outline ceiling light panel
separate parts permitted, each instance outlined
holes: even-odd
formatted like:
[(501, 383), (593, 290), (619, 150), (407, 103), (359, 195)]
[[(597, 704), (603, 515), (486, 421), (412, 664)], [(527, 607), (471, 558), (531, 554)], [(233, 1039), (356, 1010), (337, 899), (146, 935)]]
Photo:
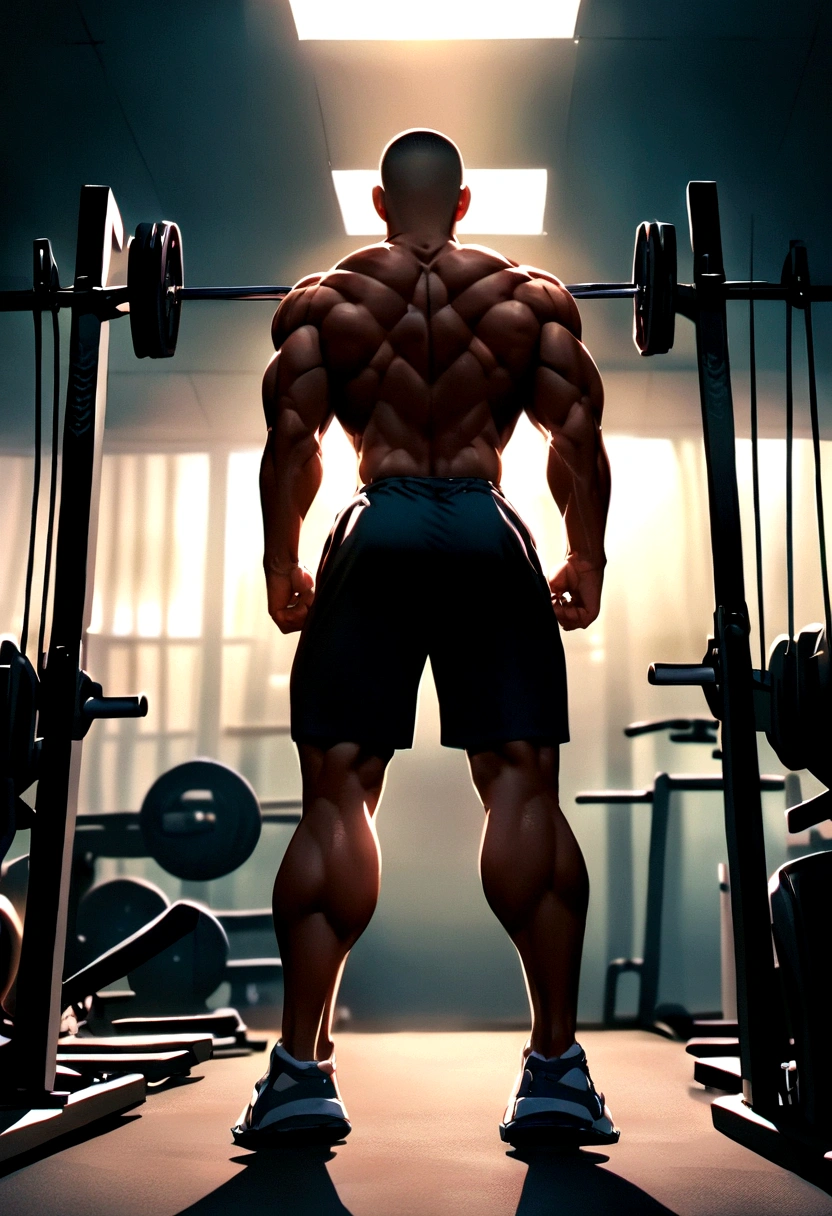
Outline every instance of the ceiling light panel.
[(386, 40), (552, 39), (573, 37), (581, 0), (290, 0), (299, 40)]
[[(465, 181), (471, 190), (471, 204), (468, 214), (456, 227), (460, 235), (542, 234), (547, 188), (547, 169), (465, 169)], [(375, 211), (372, 200), (372, 189), (379, 181), (378, 170), (332, 170), (332, 176), (347, 235), (365, 236), (386, 234), (386, 226)]]

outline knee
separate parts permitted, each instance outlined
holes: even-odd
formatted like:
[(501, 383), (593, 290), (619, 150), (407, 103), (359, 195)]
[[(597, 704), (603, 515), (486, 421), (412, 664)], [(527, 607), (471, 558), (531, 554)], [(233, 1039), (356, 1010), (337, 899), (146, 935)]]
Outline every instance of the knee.
[(360, 807), (367, 804), (371, 812), (375, 810), (382, 789), (386, 768), (392, 753), (380, 747), (369, 747), (352, 743), (338, 743), (326, 748), (301, 745), (300, 754), (304, 791), (304, 813), (322, 799), (335, 804), (345, 811), (354, 803)]
[(468, 755), (473, 783), (486, 809), (502, 803), (522, 806), (532, 798), (544, 794), (557, 800), (558, 780), (558, 749), (552, 746), (542, 747), (526, 741), (513, 741)]

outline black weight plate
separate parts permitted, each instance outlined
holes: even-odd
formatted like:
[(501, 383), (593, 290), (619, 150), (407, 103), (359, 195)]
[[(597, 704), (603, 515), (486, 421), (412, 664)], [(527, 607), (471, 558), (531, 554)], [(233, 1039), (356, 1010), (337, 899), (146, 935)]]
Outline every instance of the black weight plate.
[(130, 243), (128, 262), (128, 290), (130, 306), (131, 333), (136, 357), (164, 358), (173, 356), (176, 347), (182, 303), (169, 289), (183, 285), (183, 270), (181, 232), (175, 223), (163, 221), (155, 224), (139, 224)]
[(819, 624), (812, 624), (801, 630), (796, 643), (797, 677), (797, 694), (801, 736), (805, 741), (805, 767), (827, 785), (832, 785), (832, 681), (830, 677), (829, 651), (826, 640), (825, 628)]
[(194, 930), (149, 961), (130, 973), (128, 979), (130, 986), (143, 1006), (170, 1012), (191, 1012), (200, 1008), (223, 980), (229, 951), (228, 939), (219, 920), (205, 909), (200, 909), (200, 918)]
[(771, 648), (768, 665), (770, 680), (770, 729), (766, 733), (771, 746), (784, 766), (792, 770), (798, 770), (806, 767), (806, 739), (801, 727), (798, 699), (797, 648), (793, 640), (783, 635), (774, 640)]
[(174, 289), (184, 284), (184, 273), (181, 232), (177, 224), (170, 222), (165, 222), (157, 226), (159, 240), (161, 244), (161, 275), (163, 292), (160, 324), (163, 337), (164, 353), (163, 357), (172, 357), (175, 352), (181, 316), (181, 301), (174, 293)]
[(79, 903), (76, 920), (79, 964), (84, 966), (136, 932), (170, 906), (168, 898), (157, 886), (143, 879), (123, 877), (105, 881), (91, 888)]
[(182, 879), (197, 881), (208, 881), (233, 872), (250, 856), (258, 841), (261, 827), (261, 812), (255, 793), (247, 781), (232, 769), (214, 760), (200, 759), (177, 766), (161, 776), (148, 791), (140, 811), (140, 822), (147, 851), (168, 872)]
[(658, 323), (654, 337), (655, 341), (654, 353), (667, 353), (673, 346), (675, 335), (676, 300), (677, 284), (677, 246), (675, 225), (657, 221), (655, 225), (662, 248), (663, 280), (658, 298), (656, 318)]
[(39, 684), (37, 675), (30, 661), (20, 651), (13, 639), (5, 637), (0, 644), (0, 778), (11, 778), (11, 796), (24, 792), (36, 778), (35, 726)]
[(665, 353), (672, 348), (675, 332), (675, 307), (677, 266), (675, 229), (673, 225), (656, 222), (642, 224), (637, 228), (633, 267), (633, 282), (640, 290), (634, 298), (634, 323), (633, 336), (636, 347), (643, 356)]
[(148, 251), (148, 246), (153, 224), (139, 224), (129, 243), (128, 258), (128, 291), (130, 306), (129, 316), (134, 353), (138, 359), (149, 356), (152, 345), (154, 314), (153, 286), (155, 278)]
[(832, 936), (829, 912), (832, 881), (832, 854), (824, 850), (786, 863), (776, 871), (769, 885), (773, 933), (780, 969), (781, 990), (786, 1002), (800, 1080), (800, 1114), (816, 1136), (828, 1138), (830, 1127), (828, 1096), (832, 1082), (832, 1041), (828, 1032), (829, 1024), (828, 978)]
[(637, 227), (634, 253), (632, 279), (635, 286), (639, 289), (634, 299), (634, 316), (633, 339), (638, 350), (644, 355), (647, 344), (650, 302), (649, 294), (650, 286), (650, 273), (648, 239), (649, 224), (643, 223)]

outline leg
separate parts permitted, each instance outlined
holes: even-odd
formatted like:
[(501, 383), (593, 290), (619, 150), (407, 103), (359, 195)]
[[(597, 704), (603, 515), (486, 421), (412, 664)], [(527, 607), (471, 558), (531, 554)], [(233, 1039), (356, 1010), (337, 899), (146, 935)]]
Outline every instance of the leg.
[(579, 974), (588, 899), (588, 877), (580, 848), (558, 804), (558, 748), (538, 747), (526, 742), (512, 742), (469, 756), (473, 781), (485, 808), (486, 818), (480, 856), (480, 870), (486, 899), (516, 946), (524, 969), (532, 1015), (530, 1048), (546, 1057), (560, 1055), (574, 1043)]
[(470, 756), (472, 776), (487, 813), (479, 863), (487, 900), (514, 942), (523, 964), (532, 1015), (531, 1037), (523, 1052), (521, 1068), (500, 1128), (501, 1138), (518, 1147), (543, 1144), (573, 1147), (584, 1144), (615, 1144), (620, 1136), (602, 1096), (595, 1090), (582, 1048), (575, 1042), (576, 1013), (581, 956), (588, 898), (588, 879), (581, 851), (559, 806), (557, 792), (558, 756), (556, 747), (537, 747), (527, 742), (512, 742)]
[(380, 855), (373, 820), (391, 752), (344, 742), (325, 749), (303, 744), (299, 748), (303, 782), (303, 815), (282, 862), (275, 882), (273, 905), (275, 928), (283, 964), (284, 984), (283, 1043), (289, 1054), (300, 1060), (327, 1060), (332, 1053), (331, 1023), (335, 997), (348, 952), (369, 923), (377, 901), (380, 882)]

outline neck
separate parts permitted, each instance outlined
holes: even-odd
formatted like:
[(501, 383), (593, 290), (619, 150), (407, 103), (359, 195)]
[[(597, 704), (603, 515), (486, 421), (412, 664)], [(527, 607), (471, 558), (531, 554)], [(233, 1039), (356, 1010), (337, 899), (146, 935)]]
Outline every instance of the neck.
[(421, 260), (428, 260), (435, 256), (441, 249), (449, 243), (457, 243), (453, 230), (449, 232), (443, 228), (420, 228), (416, 230), (398, 230), (392, 225), (388, 224), (387, 243), (405, 247)]

